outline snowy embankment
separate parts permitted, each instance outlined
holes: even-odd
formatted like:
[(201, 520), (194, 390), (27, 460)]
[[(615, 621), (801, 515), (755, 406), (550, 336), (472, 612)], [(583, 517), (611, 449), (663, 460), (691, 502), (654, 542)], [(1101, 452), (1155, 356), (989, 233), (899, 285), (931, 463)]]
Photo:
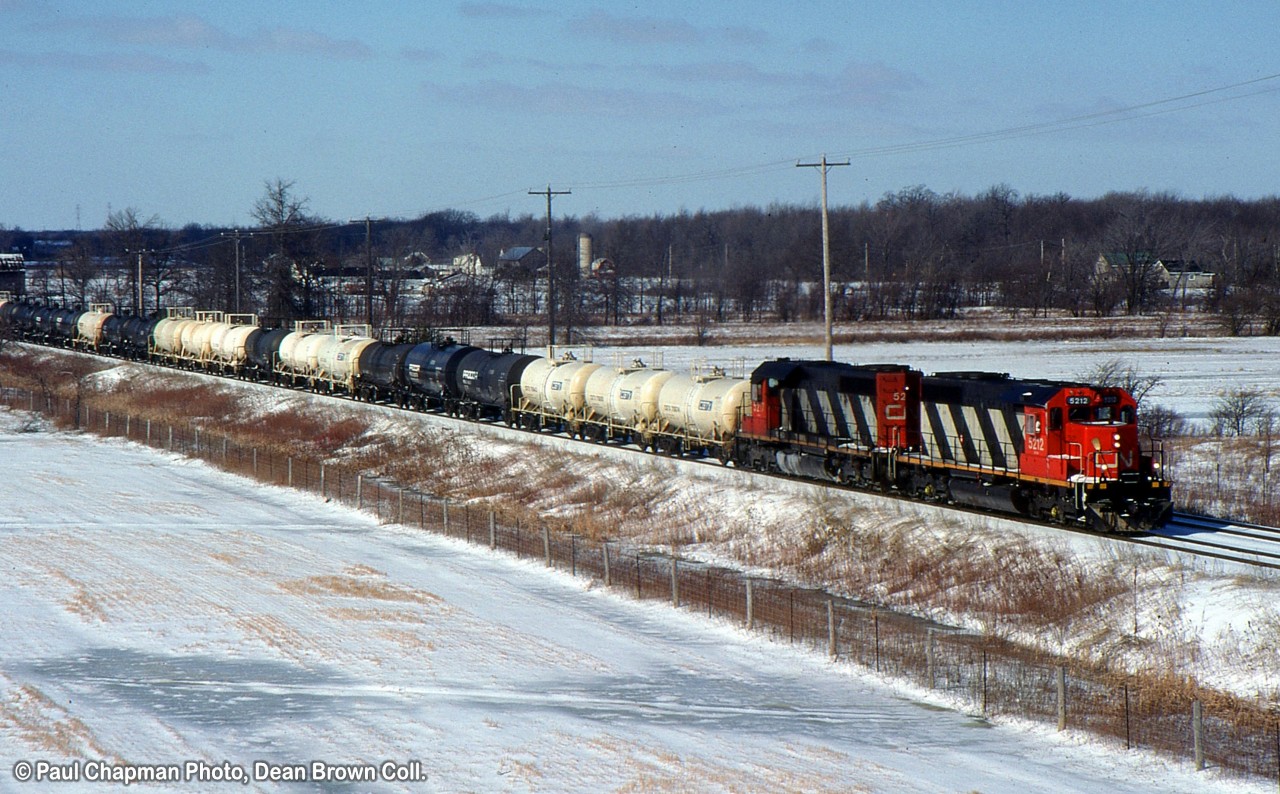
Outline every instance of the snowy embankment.
[[(14, 415), (0, 412), (0, 461), (6, 477), (0, 493), (0, 599), (0, 780), (6, 790), (21, 790), (22, 761), (60, 763), (65, 774), (104, 774), (128, 764), (177, 765), (178, 771), (265, 772), (316, 772), (313, 761), (352, 766), (356, 773), (387, 761), (426, 780), (361, 784), (361, 790), (589, 791), (614, 790), (743, 791), (1241, 791), (1250, 788), (1142, 755), (1106, 751), (1075, 735), (1001, 726), (935, 708), (822, 659), (662, 605), (638, 604), (536, 565), (390, 525), (302, 494), (257, 484), (133, 445), (70, 434), (18, 433)], [(152, 786), (148, 790), (210, 790), (208, 781)], [(256, 780), (249, 790), (276, 790), (280, 785)], [(70, 764), (100, 758), (107, 765)]]

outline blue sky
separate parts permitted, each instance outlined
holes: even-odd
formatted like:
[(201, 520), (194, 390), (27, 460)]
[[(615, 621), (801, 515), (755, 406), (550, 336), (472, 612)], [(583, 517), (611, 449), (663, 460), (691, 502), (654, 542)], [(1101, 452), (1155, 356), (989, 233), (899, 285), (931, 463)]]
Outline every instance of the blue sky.
[(110, 209), (132, 207), (173, 227), (193, 223), (251, 225), (250, 211), (268, 179), (283, 178), (323, 217), (412, 216), (439, 209), (542, 214), (546, 204), (528, 190), (572, 190), (555, 201), (556, 214), (622, 216), (788, 203), (817, 205), (817, 170), (794, 168), (797, 160), (851, 159), (830, 173), (830, 202), (855, 205), (913, 185), (972, 194), (1003, 183), (1025, 195), (1063, 192), (1082, 198), (1133, 189), (1252, 198), (1280, 193), (1280, 5), (1275, 2), (756, 2), (381, 2), (55, 2), (0, 0), (0, 157), (4, 161), (0, 225), (97, 229)]

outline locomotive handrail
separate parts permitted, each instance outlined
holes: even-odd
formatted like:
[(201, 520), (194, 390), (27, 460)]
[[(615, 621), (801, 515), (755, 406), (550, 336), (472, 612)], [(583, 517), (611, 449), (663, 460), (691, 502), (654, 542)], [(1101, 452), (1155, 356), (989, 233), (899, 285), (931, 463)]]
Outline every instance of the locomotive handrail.
[(1067, 453), (1065, 457), (1068, 464), (1074, 461), (1078, 470), (1083, 474), (1084, 464), (1084, 452), (1083, 445), (1079, 442), (1068, 442), (1066, 446), (1067, 448)]

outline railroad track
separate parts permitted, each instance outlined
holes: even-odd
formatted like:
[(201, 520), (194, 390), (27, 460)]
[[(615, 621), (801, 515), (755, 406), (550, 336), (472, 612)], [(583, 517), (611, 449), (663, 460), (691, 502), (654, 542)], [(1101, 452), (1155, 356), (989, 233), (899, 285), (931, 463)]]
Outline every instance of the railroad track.
[(1280, 569), (1280, 528), (1270, 527), (1225, 519), (1175, 512), (1173, 520), (1162, 528), (1129, 538), (1135, 544), (1265, 568)]
[[(1113, 535), (1070, 524), (1064, 525), (1011, 515), (1000, 515), (1005, 519), (1118, 540), (1149, 547), (1270, 569), (1280, 569), (1280, 528), (1270, 527), (1186, 513), (1175, 513), (1172, 522), (1158, 530), (1135, 535)], [(346, 394), (319, 394), (304, 388), (250, 381), (243, 382), (285, 388), (304, 393), (370, 405)], [(835, 487), (880, 497), (920, 504), (918, 500), (890, 491), (869, 490), (830, 485)], [(157, 366), (174, 371), (207, 376), (212, 374), (178, 367), (159, 362), (135, 362), (146, 365)], [(79, 350), (65, 350), (70, 353), (117, 361), (127, 359)], [(945, 505), (950, 510), (981, 515), (992, 515), (979, 509), (955, 505)], [(721, 463), (709, 459), (683, 458), (685, 460), (719, 467)], [(430, 411), (432, 415), (472, 424), (476, 422)], [(751, 472), (758, 475), (788, 480), (794, 479), (782, 474)], [(630, 447), (637, 455), (649, 454), (637, 448)], [(506, 427), (500, 423), (481, 422), (499, 427)], [(618, 449), (629, 449), (625, 446), (613, 446)], [(396, 408), (388, 404), (383, 407)]]

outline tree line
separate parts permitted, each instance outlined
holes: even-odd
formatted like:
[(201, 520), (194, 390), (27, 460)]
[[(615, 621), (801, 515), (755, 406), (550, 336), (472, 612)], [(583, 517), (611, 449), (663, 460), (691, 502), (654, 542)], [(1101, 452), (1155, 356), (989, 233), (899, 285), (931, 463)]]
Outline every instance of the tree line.
[[(1228, 333), (1280, 334), (1280, 197), (1245, 200), (1228, 196), (1198, 199), (1138, 190), (1083, 200), (1062, 194), (1024, 196), (1001, 184), (972, 197), (915, 186), (857, 205), (830, 209), (830, 241), (836, 321), (953, 318), (968, 306), (992, 306), (1034, 315), (1054, 311), (1079, 316), (1168, 312), (1189, 308), (1212, 313)], [(226, 311), (239, 310), (273, 318), (361, 317), (359, 278), (333, 279), (375, 263), (378, 321), (411, 324), (522, 322), (546, 310), (545, 270), (524, 266), (442, 283), (421, 294), (409, 294), (397, 265), (423, 256), (437, 262), (472, 253), (491, 266), (508, 248), (545, 245), (546, 218), (535, 214), (481, 216), (451, 209), (415, 218), (342, 223), (316, 216), (291, 180), (269, 180), (251, 210), (254, 227), (240, 230), (194, 224), (175, 229), (133, 207), (110, 213), (101, 229), (82, 232), (0, 229), (0, 250), (38, 253), (37, 241), (59, 244), (46, 292), (70, 303), (88, 304), (114, 290), (122, 309), (152, 309), (177, 302)], [(606, 219), (595, 215), (555, 217), (553, 225), (557, 300), (568, 322), (577, 324), (810, 320), (822, 317), (820, 217), (816, 206), (777, 205)], [(1215, 276), (1210, 288), (1195, 297), (1161, 289), (1154, 261), (1194, 262)], [(589, 279), (578, 272), (576, 241), (581, 232), (591, 235), (596, 256), (608, 257), (615, 267)], [(1126, 264), (1104, 275), (1096, 267), (1102, 253)]]

